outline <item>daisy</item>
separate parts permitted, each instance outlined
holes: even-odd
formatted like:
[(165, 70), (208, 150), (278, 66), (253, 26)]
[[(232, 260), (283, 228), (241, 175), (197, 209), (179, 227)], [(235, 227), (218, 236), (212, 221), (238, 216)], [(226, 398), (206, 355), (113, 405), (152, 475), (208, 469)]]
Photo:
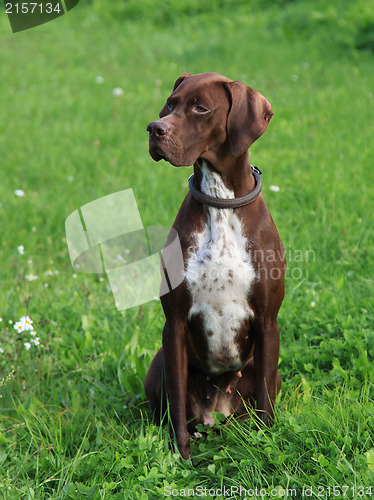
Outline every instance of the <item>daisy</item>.
[(25, 196), (25, 192), (23, 190), (19, 189), (18, 189), (14, 191), (14, 194), (19, 197), (23, 197)]
[(25, 342), (24, 345), (25, 349), (28, 350), (31, 348), (31, 344), (29, 342)]
[(0, 347), (0, 354), (3, 354), (4, 353), (4, 349)]
[(29, 281), (30, 281), (30, 282), (38, 279), (38, 275), (33, 275), (35, 274), (31, 273), (28, 276), (27, 274), (25, 278)]
[(28, 331), (33, 330), (32, 321), (28, 316), (23, 316), (19, 321), (14, 324), (14, 329), (18, 331), (20, 333), (24, 331)]
[(40, 345), (40, 339), (41, 338), (37, 337), (32, 339), (29, 341), (35, 345), (35, 346)]
[(24, 316), (20, 318), (20, 323), (21, 321), (24, 325), (24, 330), (27, 331), (33, 330), (33, 326), (32, 325), (33, 321), (28, 317), (30, 316)]
[(24, 247), (23, 245), (19, 245), (17, 248), (18, 251), (20, 255), (23, 255), (24, 253)]
[(53, 269), (53, 270), (49, 268), (48, 270), (44, 272), (45, 275), (52, 276), (57, 275), (60, 273), (57, 270)]
[(14, 329), (18, 331), (20, 333), (24, 331), (24, 323), (20, 321), (14, 324)]
[(271, 185), (270, 188), (271, 191), (278, 192), (280, 191), (280, 187), (279, 186)]
[(113, 258), (113, 263), (121, 263), (126, 264), (127, 262), (121, 254), (117, 254), (116, 258), (114, 260)]
[(202, 434), (199, 432), (194, 432), (194, 436), (196, 439), (201, 438), (202, 438)]
[(119, 97), (123, 96), (124, 92), (125, 91), (121, 88), (118, 87), (112, 90), (114, 91), (112, 92), (115, 97)]

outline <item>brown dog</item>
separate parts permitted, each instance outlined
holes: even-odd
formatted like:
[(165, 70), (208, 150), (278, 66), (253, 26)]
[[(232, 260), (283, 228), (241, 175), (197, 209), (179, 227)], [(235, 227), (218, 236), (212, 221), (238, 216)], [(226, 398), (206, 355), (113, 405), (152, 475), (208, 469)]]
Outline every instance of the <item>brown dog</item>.
[(281, 384), (278, 368), (279, 342), (278, 312), (284, 296), (285, 261), (283, 247), (268, 209), (260, 192), (261, 184), (258, 170), (250, 165), (247, 150), (266, 130), (273, 113), (270, 103), (259, 93), (240, 82), (231, 80), (214, 72), (195, 75), (184, 74), (176, 81), (173, 91), (160, 113), (160, 119), (148, 125), (150, 154), (154, 160), (164, 159), (176, 166), (194, 165), (194, 178), (190, 180), (190, 190), (182, 204), (173, 226), (179, 235), (185, 266), (183, 283), (161, 299), (166, 319), (163, 335), (163, 345), (152, 362), (145, 381), (145, 391), (153, 410), (159, 415), (165, 408), (168, 399), (172, 428), (182, 458), (188, 458), (190, 451), (190, 435), (198, 423), (213, 425), (212, 412), (245, 416), (246, 411), (243, 401), (255, 404), (257, 413), (264, 424), (272, 424), (274, 400)]

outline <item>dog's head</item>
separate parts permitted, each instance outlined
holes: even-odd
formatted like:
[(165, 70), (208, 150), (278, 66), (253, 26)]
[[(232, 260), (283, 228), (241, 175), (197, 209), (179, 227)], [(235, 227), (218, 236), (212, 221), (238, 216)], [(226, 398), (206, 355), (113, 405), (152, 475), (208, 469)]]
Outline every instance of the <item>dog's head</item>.
[(191, 165), (201, 158), (210, 161), (215, 154), (229, 154), (234, 157), (240, 156), (265, 132), (273, 115), (273, 111), (268, 100), (257, 91), (238, 81), (233, 81), (217, 73), (202, 73), (195, 75), (185, 74), (178, 78), (174, 85), (173, 93), (168, 97), (165, 105), (160, 112), (160, 119), (149, 124), (147, 128), (149, 135), (149, 152), (153, 159), (157, 161), (164, 159), (176, 166), (184, 166)]
[(195, 75), (183, 74), (175, 83), (173, 91), (160, 113), (160, 119), (149, 124), (147, 128), (149, 135), (149, 152), (153, 159), (157, 161), (164, 159), (176, 166), (187, 166), (193, 164), (200, 158), (210, 161), (215, 155), (225, 153), (237, 158), (245, 153), (253, 142), (257, 140), (266, 130), (274, 113), (268, 100), (255, 90), (238, 81), (233, 81), (217, 73), (204, 73)]

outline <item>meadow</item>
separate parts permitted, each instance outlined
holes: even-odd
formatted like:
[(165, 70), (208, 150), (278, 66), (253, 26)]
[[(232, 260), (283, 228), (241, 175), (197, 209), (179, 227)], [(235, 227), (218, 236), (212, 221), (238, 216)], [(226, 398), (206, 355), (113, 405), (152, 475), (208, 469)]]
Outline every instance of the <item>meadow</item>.
[[(374, 498), (374, 325), (373, 308), (374, 118), (374, 9), (370, 2), (343, 0), (321, 1), (193, 1), (84, 1), (58, 20), (13, 35), (2, 4), (0, 8), (0, 250), (0, 499), (96, 499), (218, 498)], [(186, 193), (190, 168), (175, 168), (163, 161), (155, 164), (148, 154), (146, 125), (156, 118), (178, 75), (214, 70), (259, 90), (272, 104), (275, 114), (267, 132), (250, 148), (251, 162), (262, 170), (263, 193), (286, 249), (288, 265), (285, 300), (279, 315), (281, 334), (280, 370), (283, 382), (275, 410), (275, 426), (265, 431), (259, 430), (254, 415), (245, 422), (216, 420), (216, 430), (202, 429), (202, 437), (192, 438), (190, 460), (182, 463), (174, 448), (168, 449), (168, 430), (153, 423), (142, 387), (146, 371), (161, 342), (163, 315), (159, 299), (119, 313), (105, 274), (84, 274), (70, 265), (64, 222), (71, 213), (91, 200), (132, 187), (144, 226), (170, 226)], [(27, 315), (33, 324), (14, 328)]]

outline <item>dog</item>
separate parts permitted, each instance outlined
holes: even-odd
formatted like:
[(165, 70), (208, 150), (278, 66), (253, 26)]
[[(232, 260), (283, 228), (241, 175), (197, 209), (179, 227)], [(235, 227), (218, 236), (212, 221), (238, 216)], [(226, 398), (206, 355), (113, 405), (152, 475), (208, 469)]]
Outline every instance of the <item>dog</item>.
[(245, 404), (252, 404), (263, 425), (272, 425), (274, 401), (281, 385), (281, 378), (278, 370), (279, 340), (278, 312), (284, 297), (285, 253), (276, 228), (262, 195), (260, 170), (250, 165), (248, 149), (266, 130), (274, 112), (267, 99), (255, 90), (238, 81), (233, 81), (217, 73), (203, 73), (194, 75), (185, 74), (178, 78), (157, 120), (148, 125), (150, 155), (156, 161), (164, 159), (176, 167), (194, 165), (194, 173), (189, 180), (190, 189), (179, 210), (173, 228), (178, 234), (184, 259), (184, 278), (181, 284), (161, 299), (166, 320), (162, 338), (162, 346), (153, 359), (145, 380), (145, 392), (153, 411), (158, 415), (169, 405), (171, 437), (175, 436), (180, 455), (186, 460), (190, 454), (190, 436), (199, 424), (214, 424), (212, 411), (245, 418), (248, 413)]

